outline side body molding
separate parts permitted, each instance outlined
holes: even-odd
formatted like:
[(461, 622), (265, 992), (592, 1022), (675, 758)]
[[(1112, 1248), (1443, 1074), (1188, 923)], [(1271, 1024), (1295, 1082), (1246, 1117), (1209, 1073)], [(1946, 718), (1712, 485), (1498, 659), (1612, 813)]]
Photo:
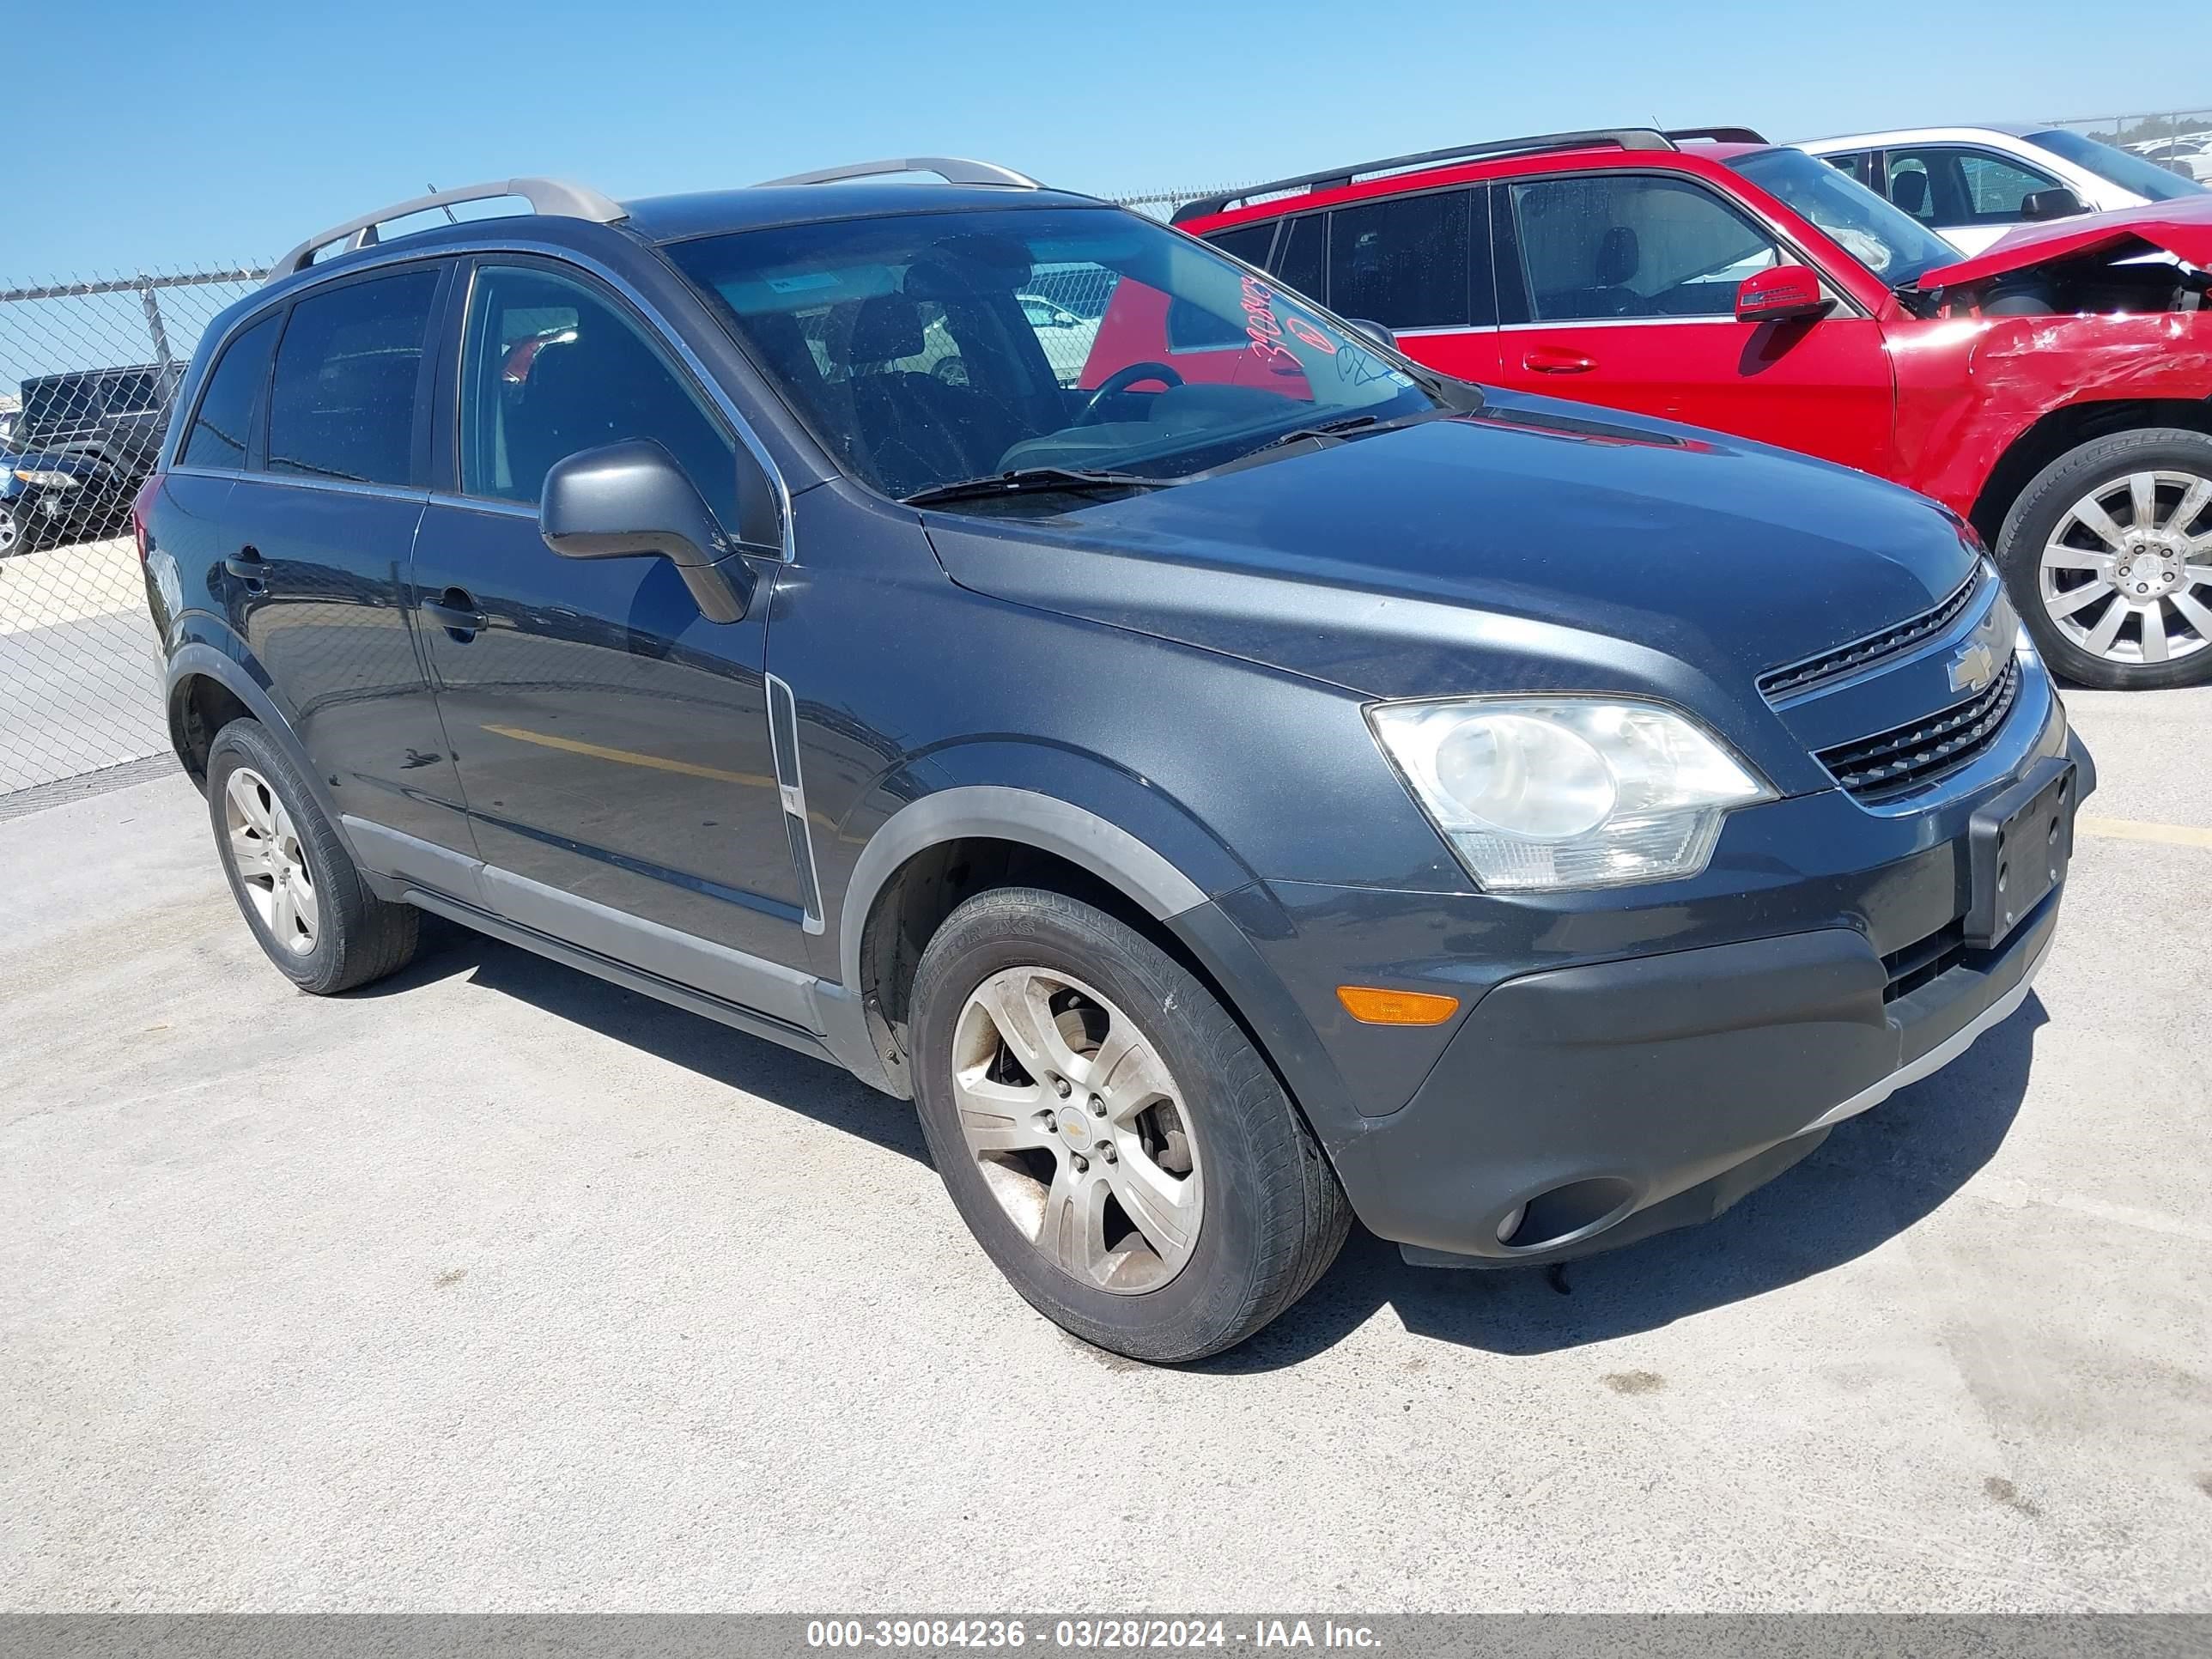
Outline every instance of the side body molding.
[(1207, 896), (1191, 878), (1149, 846), (1103, 817), (1048, 795), (1000, 786), (979, 785), (950, 787), (908, 804), (888, 818), (868, 841), (854, 870), (842, 908), (839, 964), (841, 981), (850, 994), (859, 994), (862, 937), (874, 899), (901, 865), (933, 845), (964, 837), (991, 837), (1025, 842), (1075, 862), (1132, 896), (1156, 918), (1164, 920), (1205, 903)]

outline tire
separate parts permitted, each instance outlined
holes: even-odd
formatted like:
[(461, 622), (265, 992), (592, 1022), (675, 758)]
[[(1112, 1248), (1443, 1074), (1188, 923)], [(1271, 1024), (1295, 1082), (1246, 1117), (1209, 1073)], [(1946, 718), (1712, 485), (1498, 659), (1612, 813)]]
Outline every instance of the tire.
[[(2046, 662), (2064, 678), (2084, 686), (2118, 690), (2171, 688), (2212, 682), (2212, 435), (2183, 428), (2141, 428), (2093, 440), (2061, 456), (2032, 481), (2008, 512), (1998, 541), (1997, 558), (2021, 617)], [(2112, 523), (2112, 535), (2090, 526), (2098, 513)]]
[[(1140, 1360), (1170, 1364), (1199, 1359), (1238, 1345), (1300, 1299), (1334, 1261), (1349, 1229), (1350, 1209), (1326, 1158), (1275, 1076), (1237, 1023), (1193, 974), (1131, 927), (1091, 906), (1050, 891), (1009, 887), (975, 896), (957, 908), (931, 939), (915, 972), (910, 1030), (921, 1127), (950, 1196), (979, 1243), (1021, 1295), (1046, 1316), (1091, 1345)], [(1023, 1012), (1041, 1007), (1058, 1019), (1037, 1024)], [(1103, 1076), (1092, 1064), (1112, 1048)]]
[(206, 769), (207, 796), (218, 853), (234, 898), (258, 943), (278, 969), (303, 991), (324, 995), (349, 990), (389, 975), (414, 958), (419, 939), (419, 913), (411, 906), (386, 902), (371, 892), (289, 756), (258, 721), (242, 718), (223, 726), (210, 746)]
[(24, 510), (21, 501), (0, 505), (0, 558), (34, 550), (36, 516)]

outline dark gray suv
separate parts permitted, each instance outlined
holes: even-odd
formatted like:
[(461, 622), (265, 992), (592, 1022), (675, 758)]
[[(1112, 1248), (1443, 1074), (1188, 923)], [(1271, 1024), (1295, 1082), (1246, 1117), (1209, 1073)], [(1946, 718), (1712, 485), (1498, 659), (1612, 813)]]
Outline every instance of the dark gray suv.
[[(1808, 1153), (1835, 1123), (1940, 1066), (2020, 1004), (2050, 945), (2087, 760), (1968, 529), (1924, 499), (1850, 471), (1700, 432), (1450, 382), (1181, 232), (987, 165), (929, 158), (630, 205), (534, 179), (405, 203), (318, 236), (207, 332), (138, 518), (177, 751), (207, 793), (218, 850), (246, 919), (276, 965), (307, 991), (343, 992), (405, 963), (425, 909), (836, 1064), (917, 1106), (939, 1170), (982, 1248), (1036, 1308), (1092, 1343), (1154, 1361), (1190, 1360), (1237, 1343), (1296, 1301), (1328, 1267), (1354, 1216), (1424, 1263), (1543, 1264), (1707, 1216)], [(1054, 360), (1020, 296), (1079, 288), (1104, 300), (1079, 373)], [(455, 201), (512, 193), (534, 210), (380, 238), (378, 228)], [(1163, 328), (1186, 344), (1175, 368), (1129, 353)]]

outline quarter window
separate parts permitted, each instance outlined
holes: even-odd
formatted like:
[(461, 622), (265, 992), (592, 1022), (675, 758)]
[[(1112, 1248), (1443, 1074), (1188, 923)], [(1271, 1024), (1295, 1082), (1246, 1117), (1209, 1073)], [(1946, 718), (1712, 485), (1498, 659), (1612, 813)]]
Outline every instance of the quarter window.
[(439, 274), (434, 269), (418, 269), (310, 294), (294, 304), (276, 356), (269, 411), (268, 470), (276, 472), (362, 483), (404, 485), (411, 482), (416, 391)]
[(1512, 185), (1520, 253), (1535, 321), (1546, 322), (1650, 318), (1733, 316), (1736, 288), (1747, 276), (1781, 262), (1777, 244), (1755, 223), (1701, 185), (1646, 174), (1586, 174)]
[(1256, 267), (1266, 265), (1275, 229), (1275, 221), (1210, 233), (1205, 240), (1234, 257)]
[(183, 465), (228, 470), (242, 469), (246, 463), (248, 432), (253, 406), (267, 375), (280, 318), (273, 314), (252, 325), (230, 342), (214, 365), (179, 458)]
[(1469, 319), (1469, 191), (1455, 191), (1400, 198), (1336, 210), (1329, 232), (1329, 305), (1339, 315), (1380, 323), (1393, 329), (1467, 325)]
[(1873, 180), (1873, 152), (1864, 151), (1829, 155), (1821, 158), (1862, 185), (1871, 186)]
[(655, 441), (672, 454), (726, 530), (739, 529), (736, 446), (638, 325), (613, 300), (579, 282), (531, 267), (485, 267), (478, 271), (471, 300), (462, 379), (460, 486), (470, 495), (536, 504), (549, 468), (574, 453), (637, 438)]

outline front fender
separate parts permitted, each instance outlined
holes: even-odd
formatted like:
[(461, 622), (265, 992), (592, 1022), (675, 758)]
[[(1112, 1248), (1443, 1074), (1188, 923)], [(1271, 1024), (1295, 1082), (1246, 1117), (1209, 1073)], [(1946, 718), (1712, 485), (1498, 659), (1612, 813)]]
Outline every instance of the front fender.
[[(1332, 1156), (1355, 1139), (1358, 1118), (1341, 1076), (1293, 998), (1216, 896), (1242, 890), (1258, 896), (1241, 907), (1249, 915), (1275, 910), (1248, 866), (1177, 803), (1103, 759), (1048, 745), (980, 742), (945, 750), (883, 779), (852, 817), (872, 824), (843, 894), (836, 927), (841, 981), (856, 1004), (861, 994), (861, 942), (874, 901), (903, 864), (933, 846), (961, 838), (986, 837), (1027, 844), (1070, 860), (1126, 895), (1168, 930), (1206, 970), (1279, 1072)], [(964, 782), (954, 780), (977, 775), (1019, 781)]]

